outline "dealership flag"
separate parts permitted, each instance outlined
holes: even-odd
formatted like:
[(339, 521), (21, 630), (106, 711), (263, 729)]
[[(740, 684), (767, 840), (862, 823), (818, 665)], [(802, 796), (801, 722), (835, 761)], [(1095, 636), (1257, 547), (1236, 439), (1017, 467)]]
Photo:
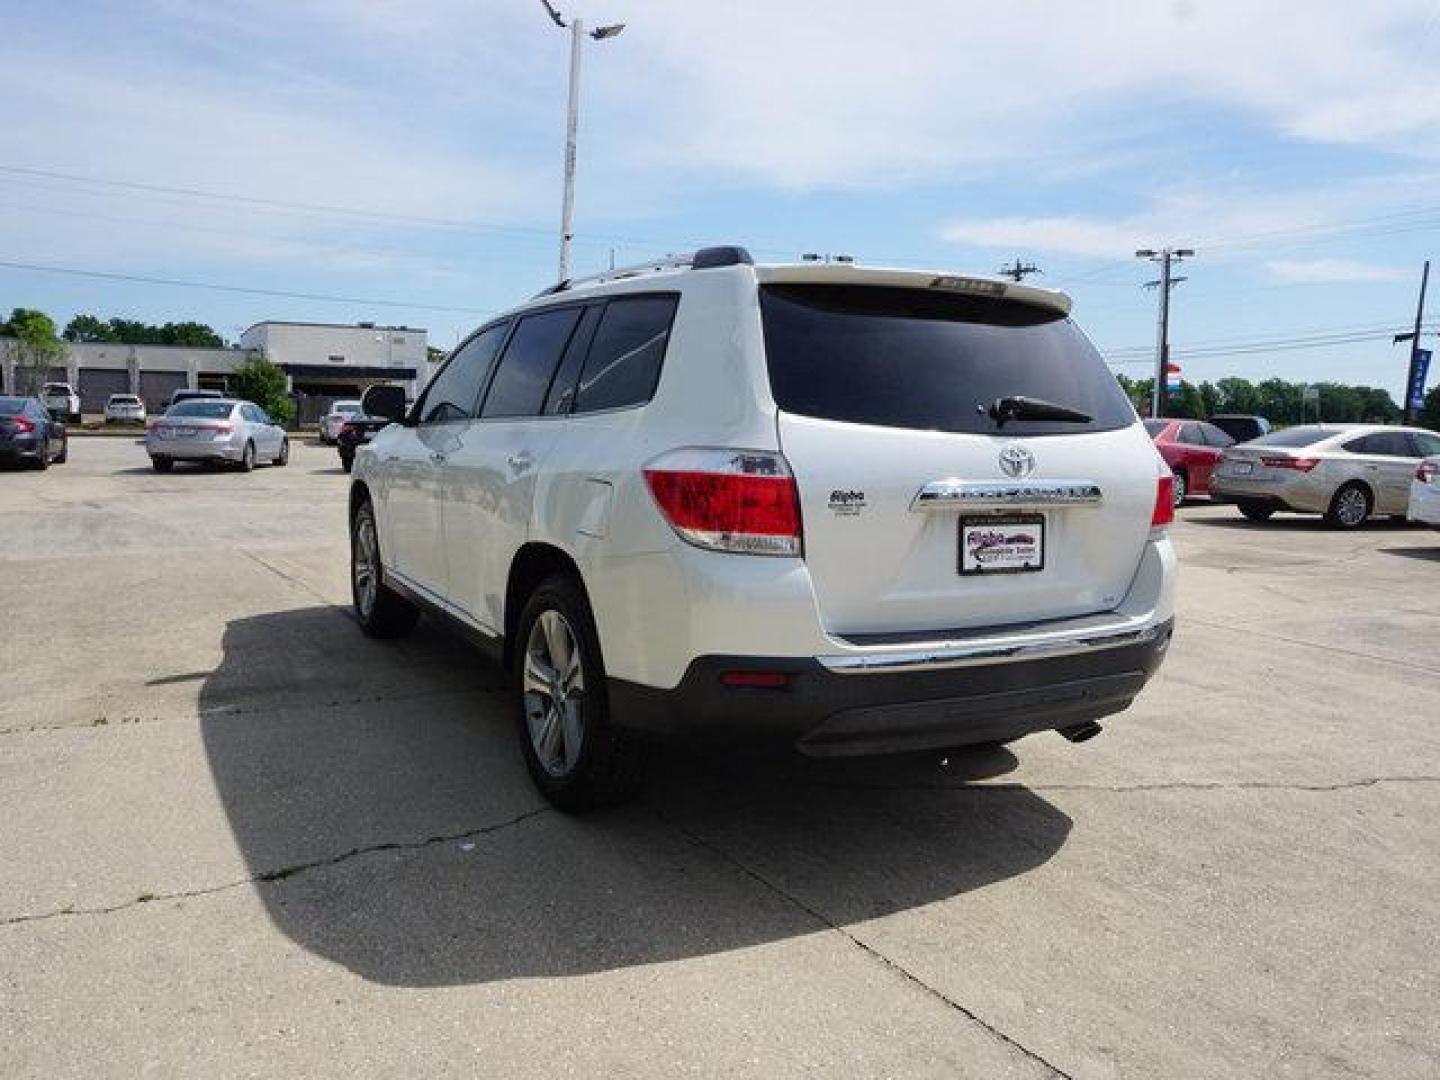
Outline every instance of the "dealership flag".
[(1412, 382), (1407, 389), (1409, 408), (1415, 411), (1423, 408), (1428, 369), (1432, 354), (1431, 350), (1417, 349)]

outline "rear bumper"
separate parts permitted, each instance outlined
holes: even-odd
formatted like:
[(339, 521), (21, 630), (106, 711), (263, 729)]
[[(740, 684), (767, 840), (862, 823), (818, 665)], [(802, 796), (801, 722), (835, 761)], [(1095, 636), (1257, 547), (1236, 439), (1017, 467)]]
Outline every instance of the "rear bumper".
[[(617, 725), (665, 735), (727, 740), (779, 738), (814, 756), (841, 756), (937, 749), (1016, 738), (1033, 732), (1077, 726), (1126, 709), (1159, 666), (1170, 641), (1174, 621), (1168, 619), (1128, 638), (1025, 656), (912, 655), (887, 667), (836, 667), (834, 658), (705, 656), (692, 661), (676, 688), (665, 690), (613, 678), (608, 683), (613, 720)], [(723, 672), (781, 672), (789, 677), (781, 688), (735, 687), (721, 684)]]
[(1229, 476), (1220, 477), (1212, 474), (1209, 491), (1212, 501), (1231, 503), (1243, 501), (1270, 506), (1278, 510), (1317, 513), (1326, 509), (1333, 493), (1333, 484), (1302, 474), (1295, 477), (1250, 480)]
[(43, 439), (34, 437), (0, 440), (0, 462), (16, 462), (24, 460), (33, 460), (38, 458), (45, 443)]
[(216, 440), (162, 439), (151, 437), (146, 442), (147, 451), (151, 457), (169, 458), (176, 460), (212, 460), (239, 461), (243, 455), (244, 443), (238, 440)]

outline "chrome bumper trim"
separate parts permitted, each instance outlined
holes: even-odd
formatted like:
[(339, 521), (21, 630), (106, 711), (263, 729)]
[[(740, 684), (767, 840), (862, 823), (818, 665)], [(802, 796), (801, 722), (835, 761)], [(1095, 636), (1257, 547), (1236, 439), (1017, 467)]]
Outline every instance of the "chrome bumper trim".
[(913, 499), (910, 508), (912, 512), (960, 509), (980, 509), (1053, 506), (1060, 505), (1098, 505), (1102, 500), (1102, 490), (1094, 481), (1062, 479), (1061, 480), (967, 481), (950, 478), (927, 483)]
[(1059, 657), (1153, 642), (1160, 636), (1167, 623), (1148, 619), (1131, 621), (1115, 628), (1094, 628), (1046, 636), (1017, 639), (993, 639), (973, 644), (945, 644), (895, 651), (818, 656), (818, 660), (826, 669), (839, 674), (874, 674), (928, 671)]

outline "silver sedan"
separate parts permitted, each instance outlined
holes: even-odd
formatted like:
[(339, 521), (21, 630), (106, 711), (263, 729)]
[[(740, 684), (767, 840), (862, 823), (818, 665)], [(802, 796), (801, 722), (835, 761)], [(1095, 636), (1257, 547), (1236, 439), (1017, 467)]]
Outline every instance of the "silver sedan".
[(176, 461), (218, 462), (232, 464), (248, 472), (261, 460), (283, 466), (289, 462), (289, 444), (287, 435), (258, 404), (232, 399), (196, 399), (172, 405), (164, 415), (151, 423), (146, 434), (146, 448), (156, 472), (168, 472)]
[(1277, 511), (1323, 514), (1332, 527), (1357, 528), (1373, 514), (1403, 517), (1407, 510), (1410, 482), (1422, 457), (1440, 452), (1440, 435), (1423, 429), (1375, 425), (1304, 425), (1272, 433), (1225, 450), (1211, 475), (1211, 499), (1236, 503), (1244, 517), (1261, 522)]

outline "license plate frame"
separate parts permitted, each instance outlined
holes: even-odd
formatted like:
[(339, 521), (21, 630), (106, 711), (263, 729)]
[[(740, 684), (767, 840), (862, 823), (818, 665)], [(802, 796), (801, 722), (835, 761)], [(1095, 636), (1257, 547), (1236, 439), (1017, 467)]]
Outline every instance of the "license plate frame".
[(987, 576), (999, 574), (1029, 573), (1042, 571), (1046, 564), (1046, 515), (1035, 513), (1008, 513), (997, 515), (973, 515), (960, 517), (957, 531), (957, 572), (962, 576)]

